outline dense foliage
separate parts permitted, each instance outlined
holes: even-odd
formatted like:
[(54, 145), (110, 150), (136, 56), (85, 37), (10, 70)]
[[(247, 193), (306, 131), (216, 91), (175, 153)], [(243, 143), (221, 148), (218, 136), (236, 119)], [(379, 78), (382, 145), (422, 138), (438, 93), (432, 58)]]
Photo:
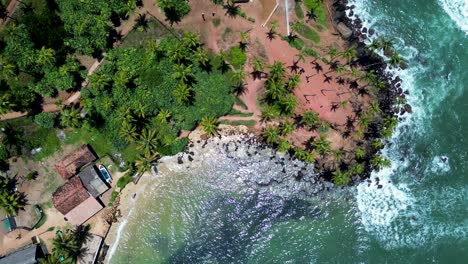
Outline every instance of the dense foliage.
[(88, 89), (83, 91), (84, 103), (89, 115), (88, 121), (90, 125), (99, 129), (108, 136), (112, 143), (117, 149), (121, 149), (129, 144), (133, 144), (145, 153), (163, 152), (167, 154), (174, 154), (187, 144), (186, 140), (175, 140), (181, 129), (192, 130), (205, 116), (216, 117), (226, 114), (232, 108), (233, 98), (230, 92), (229, 72), (223, 74), (219, 69), (220, 58), (210, 58), (199, 42), (198, 36), (187, 32), (181, 41), (175, 38), (166, 38), (159, 42), (153, 39), (146, 41), (141, 47), (119, 48), (108, 52), (108, 60), (99, 71), (92, 76)]
[(157, 2), (158, 6), (162, 9), (166, 16), (166, 18), (171, 24), (180, 22), (182, 18), (190, 12), (190, 7), (186, 0), (157, 0)]

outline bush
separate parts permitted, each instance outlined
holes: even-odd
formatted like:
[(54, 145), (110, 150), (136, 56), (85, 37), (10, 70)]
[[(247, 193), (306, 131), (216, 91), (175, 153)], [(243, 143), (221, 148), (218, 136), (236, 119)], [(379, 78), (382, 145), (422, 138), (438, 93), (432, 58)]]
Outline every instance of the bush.
[(214, 18), (212, 21), (213, 25), (216, 27), (218, 27), (219, 26), (221, 22), (220, 18)]
[(247, 55), (244, 53), (240, 47), (236, 46), (236, 47), (231, 48), (228, 55), (228, 60), (232, 65), (235, 68), (240, 69), (245, 63), (247, 59)]
[(114, 191), (112, 191), (110, 201), (109, 199), (109, 203), (108, 206), (112, 206), (119, 194), (118, 192)]
[(53, 128), (55, 124), (56, 118), (56, 114), (52, 113), (45, 112), (39, 114), (34, 117), (34, 122), (38, 125), (44, 128)]
[(189, 139), (187, 138), (181, 138), (173, 143), (172, 145), (159, 148), (159, 151), (161, 155), (174, 155), (180, 152), (184, 151), (189, 142)]
[(171, 24), (174, 23), (180, 22), (182, 18), (190, 12), (190, 7), (188, 3), (184, 0), (158, 0), (157, 2), (159, 7), (163, 10), (167, 19)]
[(128, 173), (126, 174), (117, 181), (117, 187), (121, 189), (123, 189), (127, 186), (126, 185), (133, 181), (133, 177)]

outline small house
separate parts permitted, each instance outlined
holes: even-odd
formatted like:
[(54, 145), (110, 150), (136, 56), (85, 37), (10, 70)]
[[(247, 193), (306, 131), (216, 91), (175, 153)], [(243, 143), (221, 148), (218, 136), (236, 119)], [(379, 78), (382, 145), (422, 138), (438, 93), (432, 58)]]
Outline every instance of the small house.
[(82, 145), (81, 147), (68, 155), (64, 157), (55, 164), (55, 167), (59, 173), (65, 180), (69, 179), (75, 175), (81, 167), (87, 164), (96, 160), (96, 157), (89, 147), (88, 145)]
[(85, 168), (79, 173), (78, 172), (78, 176), (81, 180), (84, 186), (92, 196), (96, 198), (109, 189), (109, 186), (104, 182), (99, 173), (94, 165), (92, 165)]
[(64, 215), (64, 217), (74, 225), (80, 225), (100, 211), (104, 206), (90, 194), (83, 185), (79, 177), (74, 177), (65, 184), (57, 189), (53, 194), (52, 200), (55, 208)]
[(43, 255), (45, 255), (40, 244), (33, 244), (13, 253), (6, 256), (0, 258), (0, 264), (33, 264), (38, 263), (38, 259), (46, 257)]

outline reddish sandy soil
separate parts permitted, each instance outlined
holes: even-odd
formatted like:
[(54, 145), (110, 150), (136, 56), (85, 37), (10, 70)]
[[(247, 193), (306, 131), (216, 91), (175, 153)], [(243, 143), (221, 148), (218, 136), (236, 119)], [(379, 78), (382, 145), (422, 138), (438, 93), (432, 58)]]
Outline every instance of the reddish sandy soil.
[[(297, 58), (298, 50), (290, 47), (288, 43), (278, 37), (270, 42), (265, 36), (270, 26), (261, 27), (275, 5), (275, 0), (261, 0), (239, 5), (248, 16), (254, 18), (256, 22), (252, 23), (241, 17), (232, 18), (225, 16), (225, 11), (219, 6), (215, 5), (209, 0), (191, 1), (191, 14), (173, 27), (195, 32), (201, 35), (206, 46), (216, 52), (229, 49), (240, 41), (240, 31), (249, 31), (248, 35), (250, 44), (247, 51), (249, 60), (245, 69), (248, 73), (252, 71), (250, 64), (254, 56), (263, 57), (269, 64), (279, 60), (289, 67)], [(344, 140), (339, 131), (343, 131), (348, 116), (354, 116), (351, 101), (366, 106), (368, 97), (358, 98), (350, 92), (347, 85), (341, 85), (336, 82), (337, 75), (329, 70), (328, 65), (318, 60), (324, 71), (317, 73), (312, 64), (313, 58), (308, 56), (304, 62), (299, 62), (299, 66), (305, 71), (301, 76), (301, 83), (294, 93), (300, 103), (295, 113), (299, 115), (306, 110), (311, 110), (319, 113), (320, 117), (333, 125), (338, 131), (332, 130), (326, 135), (332, 142), (333, 149), (343, 148), (350, 151), (353, 146), (353, 140)], [(242, 117), (230, 116), (222, 117), (221, 120), (256, 120), (255, 130), (261, 130), (265, 125), (261, 120), (261, 111), (259, 104), (263, 90), (264, 80), (254, 80), (250, 75), (245, 82), (247, 89), (240, 97), (248, 107), (247, 111), (255, 114), (251, 117)], [(346, 44), (336, 32), (330, 23), (328, 29), (318, 32), (321, 38), (321, 43), (310, 46), (322, 56), (326, 56), (329, 46), (342, 50), (346, 48)], [(289, 139), (296, 145), (302, 145), (313, 136), (317, 137), (318, 133), (299, 128)], [(282, 36), (286, 35), (284, 7), (281, 0), (280, 6), (269, 21), (279, 21), (277, 30)], [(145, 8), (155, 16), (164, 22), (164, 16), (157, 7), (152, 6), (155, 0), (144, 0)], [(296, 20), (293, 9), (294, 1), (289, 0), (291, 24)], [(331, 106), (347, 100), (347, 106), (332, 110)], [(220, 19), (221, 23), (217, 27), (213, 25), (212, 19)], [(331, 83), (325, 82), (324, 73), (332, 78)], [(309, 25), (315, 28), (315, 22), (311, 21)], [(205, 14), (206, 21), (203, 21), (202, 14)], [(227, 28), (231, 29), (231, 33), (226, 33)]]

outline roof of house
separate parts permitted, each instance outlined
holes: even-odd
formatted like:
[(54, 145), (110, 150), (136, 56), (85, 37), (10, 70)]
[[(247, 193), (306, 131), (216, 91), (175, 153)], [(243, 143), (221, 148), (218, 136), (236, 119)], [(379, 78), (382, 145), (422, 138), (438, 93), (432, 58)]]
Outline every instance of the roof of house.
[(35, 244), (22, 249), (4, 257), (0, 259), (0, 264), (33, 264), (37, 263), (37, 259), (38, 249), (39, 248), (37, 244)]
[(82, 146), (68, 155), (64, 157), (55, 164), (55, 167), (60, 174), (64, 179), (68, 179), (75, 175), (78, 169), (83, 166), (97, 159), (94, 154), (87, 145), (82, 145)]
[(84, 186), (93, 197), (97, 197), (109, 189), (109, 188), (100, 176), (94, 165), (84, 168), (78, 175), (82, 182)]
[(53, 194), (52, 200), (55, 207), (60, 212), (65, 215), (82, 203), (91, 196), (88, 192), (84, 187), (79, 177), (74, 177), (62, 186), (57, 189)]
[(99, 251), (102, 245), (103, 239), (102, 237), (94, 234), (90, 234), (89, 238), (83, 243), (82, 247), (86, 249), (84, 253), (79, 257), (77, 263), (82, 264), (93, 264), (95, 263), (98, 256)]
[(97, 213), (104, 208), (102, 204), (97, 201), (94, 197), (90, 196), (86, 200), (81, 203), (66, 214), (65, 215), (69, 222), (75, 225), (80, 225), (82, 224)]

